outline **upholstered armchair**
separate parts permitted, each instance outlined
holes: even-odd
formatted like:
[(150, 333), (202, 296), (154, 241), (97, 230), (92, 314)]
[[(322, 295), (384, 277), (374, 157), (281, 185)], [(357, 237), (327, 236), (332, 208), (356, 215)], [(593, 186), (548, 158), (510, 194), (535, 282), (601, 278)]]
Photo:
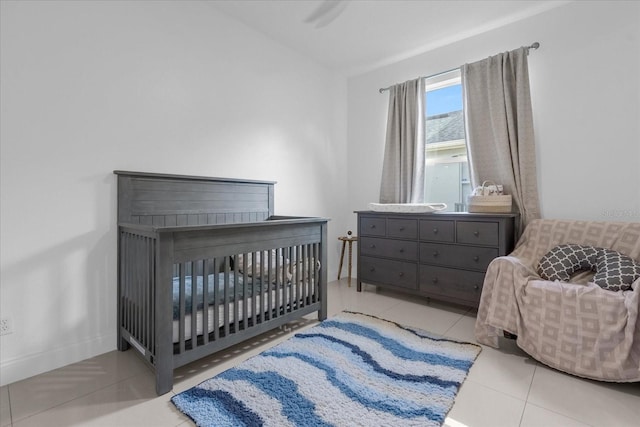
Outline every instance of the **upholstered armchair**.
[(494, 347), (499, 347), (499, 336), (506, 332), (517, 336), (517, 345), (537, 360), (556, 369), (587, 378), (607, 381), (626, 382), (640, 381), (640, 277), (631, 283), (630, 289), (621, 291), (607, 290), (593, 282), (594, 271), (583, 271), (574, 275), (568, 281), (544, 280), (539, 274), (538, 263), (556, 245), (568, 244), (583, 245), (611, 249), (629, 257), (635, 262), (640, 262), (640, 223), (557, 220), (535, 220), (529, 224), (510, 256), (496, 258), (489, 266), (485, 279), (475, 327), (476, 338), (480, 343)]

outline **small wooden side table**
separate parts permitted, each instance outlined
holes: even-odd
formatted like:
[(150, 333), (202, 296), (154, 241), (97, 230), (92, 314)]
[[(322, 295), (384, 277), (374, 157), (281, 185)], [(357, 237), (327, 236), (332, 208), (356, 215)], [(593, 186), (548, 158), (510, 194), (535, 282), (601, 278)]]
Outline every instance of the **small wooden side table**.
[(337, 238), (343, 242), (342, 247), (340, 260), (338, 274), (338, 280), (340, 280), (344, 257), (345, 252), (345, 248), (348, 242), (348, 286), (351, 286), (352, 259), (352, 246), (353, 242), (358, 242), (358, 236), (342, 236)]

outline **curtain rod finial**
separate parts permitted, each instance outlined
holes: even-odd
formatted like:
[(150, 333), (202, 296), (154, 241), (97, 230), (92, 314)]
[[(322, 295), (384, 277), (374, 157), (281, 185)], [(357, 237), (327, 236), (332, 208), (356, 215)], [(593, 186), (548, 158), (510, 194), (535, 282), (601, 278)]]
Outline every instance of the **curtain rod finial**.
[(539, 42), (535, 42), (529, 47), (533, 49), (538, 49), (540, 47), (540, 43)]

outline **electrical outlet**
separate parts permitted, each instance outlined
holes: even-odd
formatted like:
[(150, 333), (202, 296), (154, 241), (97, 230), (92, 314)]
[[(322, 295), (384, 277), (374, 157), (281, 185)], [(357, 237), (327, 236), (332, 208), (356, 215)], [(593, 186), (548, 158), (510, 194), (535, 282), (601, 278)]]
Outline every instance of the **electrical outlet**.
[(13, 333), (13, 327), (11, 318), (2, 318), (0, 321), (0, 335), (5, 335)]

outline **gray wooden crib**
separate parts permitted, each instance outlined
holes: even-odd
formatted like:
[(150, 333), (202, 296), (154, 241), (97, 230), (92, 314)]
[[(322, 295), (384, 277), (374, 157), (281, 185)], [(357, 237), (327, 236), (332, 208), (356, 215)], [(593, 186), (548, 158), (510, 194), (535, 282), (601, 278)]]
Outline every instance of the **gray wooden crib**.
[(316, 311), (320, 321), (327, 317), (326, 235), (328, 219), (274, 216), (274, 182), (116, 171), (118, 185), (118, 349), (124, 351), (133, 345), (156, 372), (156, 392), (161, 395), (172, 390), (174, 369)]

